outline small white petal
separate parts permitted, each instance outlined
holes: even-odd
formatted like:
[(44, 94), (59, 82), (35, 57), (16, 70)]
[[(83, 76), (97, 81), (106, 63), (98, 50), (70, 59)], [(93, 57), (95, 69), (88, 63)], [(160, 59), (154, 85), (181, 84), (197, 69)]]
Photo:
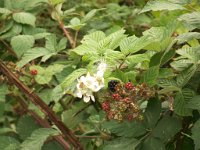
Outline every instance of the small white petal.
[(84, 99), (84, 102), (88, 103), (90, 101), (90, 97), (88, 96), (84, 96), (83, 101)]
[(80, 91), (79, 90), (76, 94), (76, 95), (78, 98), (82, 98), (82, 92)]
[(95, 102), (95, 99), (93, 95), (90, 96), (92, 101)]

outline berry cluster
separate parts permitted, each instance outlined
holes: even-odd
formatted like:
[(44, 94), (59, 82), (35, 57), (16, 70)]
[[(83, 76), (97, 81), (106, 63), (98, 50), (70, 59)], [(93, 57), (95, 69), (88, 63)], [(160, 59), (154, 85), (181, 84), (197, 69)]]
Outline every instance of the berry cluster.
[(130, 82), (127, 83), (123, 85), (117, 81), (111, 80), (108, 84), (109, 91), (104, 98), (105, 99), (103, 103), (102, 104), (102, 108), (106, 113), (107, 119), (113, 119), (121, 121), (124, 120), (130, 120), (128, 121), (137, 120), (141, 120), (143, 119), (141, 111), (139, 105), (139, 103), (145, 100), (147, 100), (154, 95), (154, 93), (153, 89), (149, 88), (145, 83), (137, 85), (134, 85)]

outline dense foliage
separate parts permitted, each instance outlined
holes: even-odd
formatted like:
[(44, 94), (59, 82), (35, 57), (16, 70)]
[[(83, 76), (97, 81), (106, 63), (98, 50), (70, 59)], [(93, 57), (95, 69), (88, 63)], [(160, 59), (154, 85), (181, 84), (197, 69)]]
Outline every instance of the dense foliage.
[[(200, 150), (200, 70), (199, 66), (200, 58), (200, 47), (199, 43), (200, 35), (200, 0), (84, 0), (0, 0), (0, 63), (6, 66), (23, 84), (15, 86), (10, 77), (0, 65), (0, 150), (53, 150), (76, 149), (67, 137), (63, 137), (63, 132), (45, 111), (39, 106), (32, 103), (29, 99), (36, 99), (31, 97), (31, 93), (35, 93), (48, 105), (48, 109), (52, 109), (61, 120), (79, 140), (84, 150), (176, 150)], [(18, 86), (29, 87), (31, 91), (28, 97)], [(64, 145), (63, 139), (71, 146)]]

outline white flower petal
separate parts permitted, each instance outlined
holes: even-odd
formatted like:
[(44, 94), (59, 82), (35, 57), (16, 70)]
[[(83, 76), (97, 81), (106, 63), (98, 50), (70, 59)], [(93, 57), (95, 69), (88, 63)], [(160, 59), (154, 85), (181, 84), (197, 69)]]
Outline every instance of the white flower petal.
[(93, 95), (90, 96), (92, 101), (95, 102), (95, 99)]
[(84, 102), (88, 103), (90, 100), (90, 96), (84, 96), (84, 99), (83, 97)]

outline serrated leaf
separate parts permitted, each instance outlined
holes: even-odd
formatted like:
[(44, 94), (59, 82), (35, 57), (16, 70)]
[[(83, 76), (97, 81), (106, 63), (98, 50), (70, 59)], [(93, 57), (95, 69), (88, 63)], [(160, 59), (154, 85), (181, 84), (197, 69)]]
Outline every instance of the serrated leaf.
[(135, 149), (138, 145), (141, 142), (136, 139), (132, 138), (131, 139), (127, 138), (119, 138), (114, 140), (113, 140), (109, 142), (104, 143), (103, 146), (99, 147), (101, 148), (97, 150), (101, 150), (123, 150), (121, 149), (126, 150), (135, 150)]
[(165, 116), (167, 117), (162, 118), (158, 123), (156, 127), (154, 129), (152, 133), (152, 137), (153, 136), (162, 140), (164, 143), (170, 141), (170, 139), (174, 137), (181, 129), (182, 128), (181, 123), (177, 118), (172, 118), (174, 117)]
[(102, 124), (103, 128), (108, 129), (109, 129), (110, 132), (116, 134), (118, 136), (130, 138), (131, 137), (137, 137), (142, 135), (146, 132), (145, 128), (143, 124), (139, 122), (123, 122), (121, 123), (114, 120), (110, 120), (112, 121), (107, 121)]
[(156, 84), (156, 80), (157, 80), (159, 74), (159, 70), (158, 66), (154, 66), (154, 67), (149, 68), (147, 71), (142, 74), (141, 82), (147, 83), (149, 86), (152, 86)]
[(17, 23), (13, 24), (12, 28), (7, 32), (6, 32), (0, 36), (0, 38), (4, 39), (12, 37), (17, 35), (21, 33), (22, 29), (22, 26), (19, 24), (15, 24)]
[(177, 44), (182, 44), (186, 42), (190, 41), (194, 39), (200, 39), (200, 33), (196, 32), (187, 32), (189, 33), (184, 33), (178, 36), (176, 39), (178, 41)]
[(140, 12), (141, 13), (143, 13), (149, 11), (154, 11), (169, 10), (182, 10), (186, 9), (182, 6), (178, 4), (173, 3), (166, 1), (163, 0), (159, 1), (158, 0), (154, 1), (150, 0), (152, 1), (147, 2), (147, 3), (144, 7)]
[(17, 35), (19, 36), (14, 36), (11, 40), (11, 45), (13, 49), (19, 58), (28, 50), (33, 47), (35, 41), (33, 36), (29, 35)]
[(200, 96), (198, 95), (196, 96), (194, 96), (186, 105), (187, 108), (195, 109), (200, 110)]
[(23, 12), (17, 12), (19, 13), (14, 13), (13, 15), (13, 19), (17, 22), (19, 23), (26, 24), (33, 26), (35, 26), (36, 17), (32, 14), (31, 13)]
[(184, 14), (179, 17), (179, 20), (183, 21), (188, 27), (191, 31), (192, 30), (196, 28), (200, 28), (200, 23), (199, 25), (200, 19), (200, 12), (198, 11), (194, 11), (196, 12), (188, 13)]
[(22, 58), (17, 64), (17, 65), (20, 69), (22, 67), (32, 60), (33, 60), (39, 57), (44, 56), (49, 54), (50, 52), (44, 48), (40, 47), (37, 47), (30, 49), (26, 51), (26, 52), (22, 57)]
[(187, 101), (188, 103), (187, 99), (185, 99), (182, 93), (177, 93), (174, 100), (174, 105), (173, 103), (174, 107), (174, 112), (179, 115), (182, 116), (192, 116), (192, 109), (187, 108), (186, 105), (187, 107)]
[(192, 138), (194, 141), (195, 146), (195, 150), (196, 150), (200, 149), (200, 143), (199, 139), (200, 135), (200, 120), (199, 120), (196, 122), (195, 123), (192, 129)]
[(129, 56), (126, 58), (128, 62), (132, 64), (144, 62), (142, 61), (149, 61), (149, 58), (147, 54), (137, 54)]
[(69, 86), (82, 75), (86, 73), (87, 71), (87, 70), (83, 68), (80, 68), (74, 71), (69, 75), (67, 76), (63, 82), (62, 84), (61, 82), (61, 85), (63, 89), (70, 88)]
[(0, 136), (0, 149), (3, 150), (18, 150), (19, 146), (20, 143), (15, 138), (7, 136)]
[(176, 81), (178, 86), (180, 87), (184, 87), (188, 82), (194, 74), (197, 68), (195, 65), (193, 65), (188, 68), (184, 70), (177, 76)]
[(26, 139), (21, 145), (21, 150), (41, 150), (42, 147), (44, 143), (49, 136), (54, 136), (59, 134), (59, 132), (57, 130), (49, 128), (42, 128), (35, 130), (31, 135), (31, 136)]

